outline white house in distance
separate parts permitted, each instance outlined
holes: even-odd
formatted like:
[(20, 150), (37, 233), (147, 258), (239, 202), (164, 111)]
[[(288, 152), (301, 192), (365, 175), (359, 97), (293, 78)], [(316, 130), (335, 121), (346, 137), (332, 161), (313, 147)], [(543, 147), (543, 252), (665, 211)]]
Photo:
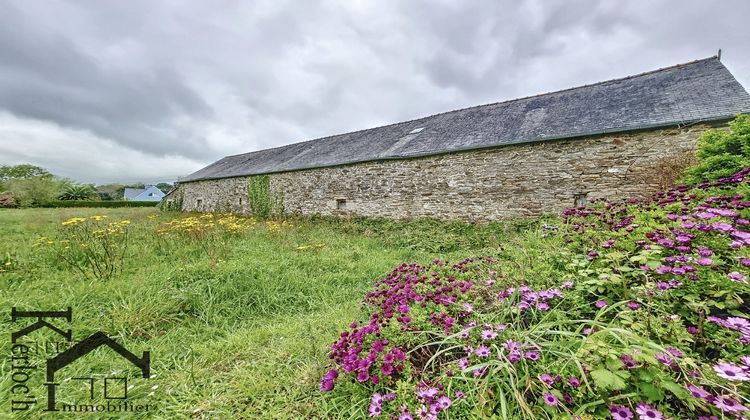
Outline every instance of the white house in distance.
[(132, 188), (125, 188), (124, 193), (124, 199), (130, 201), (160, 201), (166, 194), (153, 185), (146, 185), (144, 189)]

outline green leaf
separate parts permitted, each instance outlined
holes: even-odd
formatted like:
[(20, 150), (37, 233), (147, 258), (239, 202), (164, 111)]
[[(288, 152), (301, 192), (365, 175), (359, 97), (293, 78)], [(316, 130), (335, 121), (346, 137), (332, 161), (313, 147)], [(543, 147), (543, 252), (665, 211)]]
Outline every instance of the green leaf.
[[(591, 377), (592, 377), (597, 388), (604, 389), (617, 390), (621, 390), (626, 388), (626, 384), (622, 377), (615, 373), (606, 369), (598, 369), (591, 372)], [(619, 373), (624, 371), (615, 371)]]
[(641, 395), (644, 396), (647, 402), (650, 402), (662, 400), (664, 398), (664, 394), (662, 390), (654, 385), (650, 383), (642, 383), (639, 387)]
[(682, 386), (674, 382), (670, 381), (665, 381), (661, 383), (662, 387), (668, 390), (680, 399), (684, 399), (688, 397), (688, 391)]

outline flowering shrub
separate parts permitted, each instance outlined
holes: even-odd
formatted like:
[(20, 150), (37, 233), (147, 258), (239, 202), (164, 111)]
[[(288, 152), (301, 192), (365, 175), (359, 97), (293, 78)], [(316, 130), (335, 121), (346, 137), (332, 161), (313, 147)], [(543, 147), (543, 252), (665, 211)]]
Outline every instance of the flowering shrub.
[(61, 223), (61, 229), (55, 238), (40, 237), (35, 241), (34, 246), (49, 248), (56, 257), (88, 279), (109, 280), (122, 269), (128, 242), (128, 234), (129, 220), (107, 222), (107, 216), (96, 215), (88, 217), (75, 217)]
[(506, 418), (602, 418), (631, 419), (747, 417), (750, 391), (750, 323), (748, 317), (750, 250), (750, 167), (730, 177), (692, 187), (677, 187), (644, 200), (598, 201), (590, 207), (566, 210), (562, 226), (544, 226), (547, 235), (557, 235), (565, 246), (558, 255), (567, 260), (556, 278), (517, 278), (509, 267), (516, 262), (492, 257), (470, 258), (452, 264), (438, 259), (427, 265), (403, 264), (378, 281), (364, 299), (368, 319), (352, 323), (330, 348), (331, 367), (320, 381), (320, 390), (360, 408), (360, 414), (404, 419), (419, 418), (498, 416)]
[(256, 219), (229, 214), (206, 213), (199, 216), (192, 216), (177, 218), (161, 224), (156, 231), (157, 235), (164, 240), (170, 242), (161, 245), (177, 245), (185, 243), (195, 245), (201, 250), (213, 261), (218, 261), (221, 256), (227, 255), (230, 251), (228, 244), (228, 239), (235, 237), (246, 231), (255, 227), (257, 223)]

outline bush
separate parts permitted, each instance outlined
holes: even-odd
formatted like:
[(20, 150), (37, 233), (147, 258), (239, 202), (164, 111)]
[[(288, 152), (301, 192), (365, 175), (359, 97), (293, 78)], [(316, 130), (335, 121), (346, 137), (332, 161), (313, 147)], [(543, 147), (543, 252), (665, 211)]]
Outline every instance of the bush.
[(520, 276), (514, 270), (520, 261), (495, 256), (470, 258), (454, 263), (438, 260), (428, 265), (402, 264), (377, 283), (364, 298), (366, 316), (341, 333), (330, 349), (331, 368), (320, 380), (320, 390), (327, 393), (332, 413), (357, 417), (380, 416), (407, 418), (574, 418), (635, 418), (687, 418), (743, 415), (750, 395), (750, 321), (748, 317), (750, 290), (746, 274), (750, 263), (750, 167), (726, 179), (692, 188), (678, 187), (643, 200), (599, 201), (588, 207), (565, 211), (564, 225), (539, 228), (560, 241), (561, 248), (548, 258), (565, 262), (549, 273), (532, 266), (536, 275)]
[(148, 201), (85, 201), (63, 200), (54, 200), (56, 201), (51, 201), (40, 207), (57, 208), (103, 208), (136, 207), (157, 207), (160, 202)]
[(713, 181), (730, 176), (745, 167), (750, 166), (750, 115), (739, 115), (729, 123), (729, 131), (719, 130), (710, 130), (704, 133), (698, 140), (696, 155), (699, 160), (697, 165), (688, 169), (684, 182), (690, 184), (696, 184), (705, 180)]
[(64, 182), (54, 177), (42, 176), (37, 177), (10, 179), (4, 182), (4, 188), (13, 195), (17, 203), (21, 207), (43, 207), (48, 205), (57, 199), (64, 185)]
[(15, 199), (11, 193), (0, 193), (0, 208), (14, 208), (18, 206), (18, 205)]

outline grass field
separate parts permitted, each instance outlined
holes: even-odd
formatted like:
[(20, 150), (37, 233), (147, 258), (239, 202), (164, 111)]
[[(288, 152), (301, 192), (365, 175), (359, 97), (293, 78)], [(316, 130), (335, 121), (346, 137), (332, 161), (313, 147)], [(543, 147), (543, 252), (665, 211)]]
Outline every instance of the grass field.
[[(143, 417), (269, 418), (326, 417), (333, 415), (328, 401), (317, 391), (319, 378), (327, 370), (327, 350), (341, 329), (359, 316), (360, 302), (366, 290), (393, 267), (404, 261), (425, 262), (437, 257), (454, 261), (472, 255), (507, 253), (518, 263), (517, 276), (523, 279), (526, 267), (544, 264), (544, 252), (531, 256), (517, 243), (539, 234), (534, 226), (494, 224), (475, 226), (460, 223), (365, 221), (291, 220), (282, 224), (258, 221), (233, 233), (177, 233), (165, 223), (189, 215), (161, 213), (154, 209), (135, 208), (127, 209), (33, 209), (0, 211), (0, 261), (5, 269), (0, 273), (0, 305), (4, 313), (0, 326), (4, 358), (0, 362), (0, 413), (10, 413), (13, 381), (10, 354), (10, 334), (31, 322), (10, 323), (10, 307), (28, 310), (60, 310), (73, 307), (73, 340), (80, 340), (101, 329), (138, 356), (144, 349), (151, 352), (152, 379), (132, 380), (128, 400), (153, 406)], [(126, 220), (127, 242), (120, 272), (105, 280), (89, 277), (62, 258), (69, 226), (61, 225), (66, 219), (107, 215), (101, 224)], [(91, 371), (138, 372), (108, 349), (99, 349), (60, 372), (57, 379), (92, 376)], [(58, 403), (88, 402), (89, 383), (68, 381), (58, 395)], [(20, 417), (37, 418), (44, 403), (43, 368), (40, 364), (29, 381), (39, 403), (34, 412), (21, 413)], [(49, 331), (36, 331), (32, 338), (52, 340), (59, 336)], [(102, 401), (99, 388), (95, 400)]]

